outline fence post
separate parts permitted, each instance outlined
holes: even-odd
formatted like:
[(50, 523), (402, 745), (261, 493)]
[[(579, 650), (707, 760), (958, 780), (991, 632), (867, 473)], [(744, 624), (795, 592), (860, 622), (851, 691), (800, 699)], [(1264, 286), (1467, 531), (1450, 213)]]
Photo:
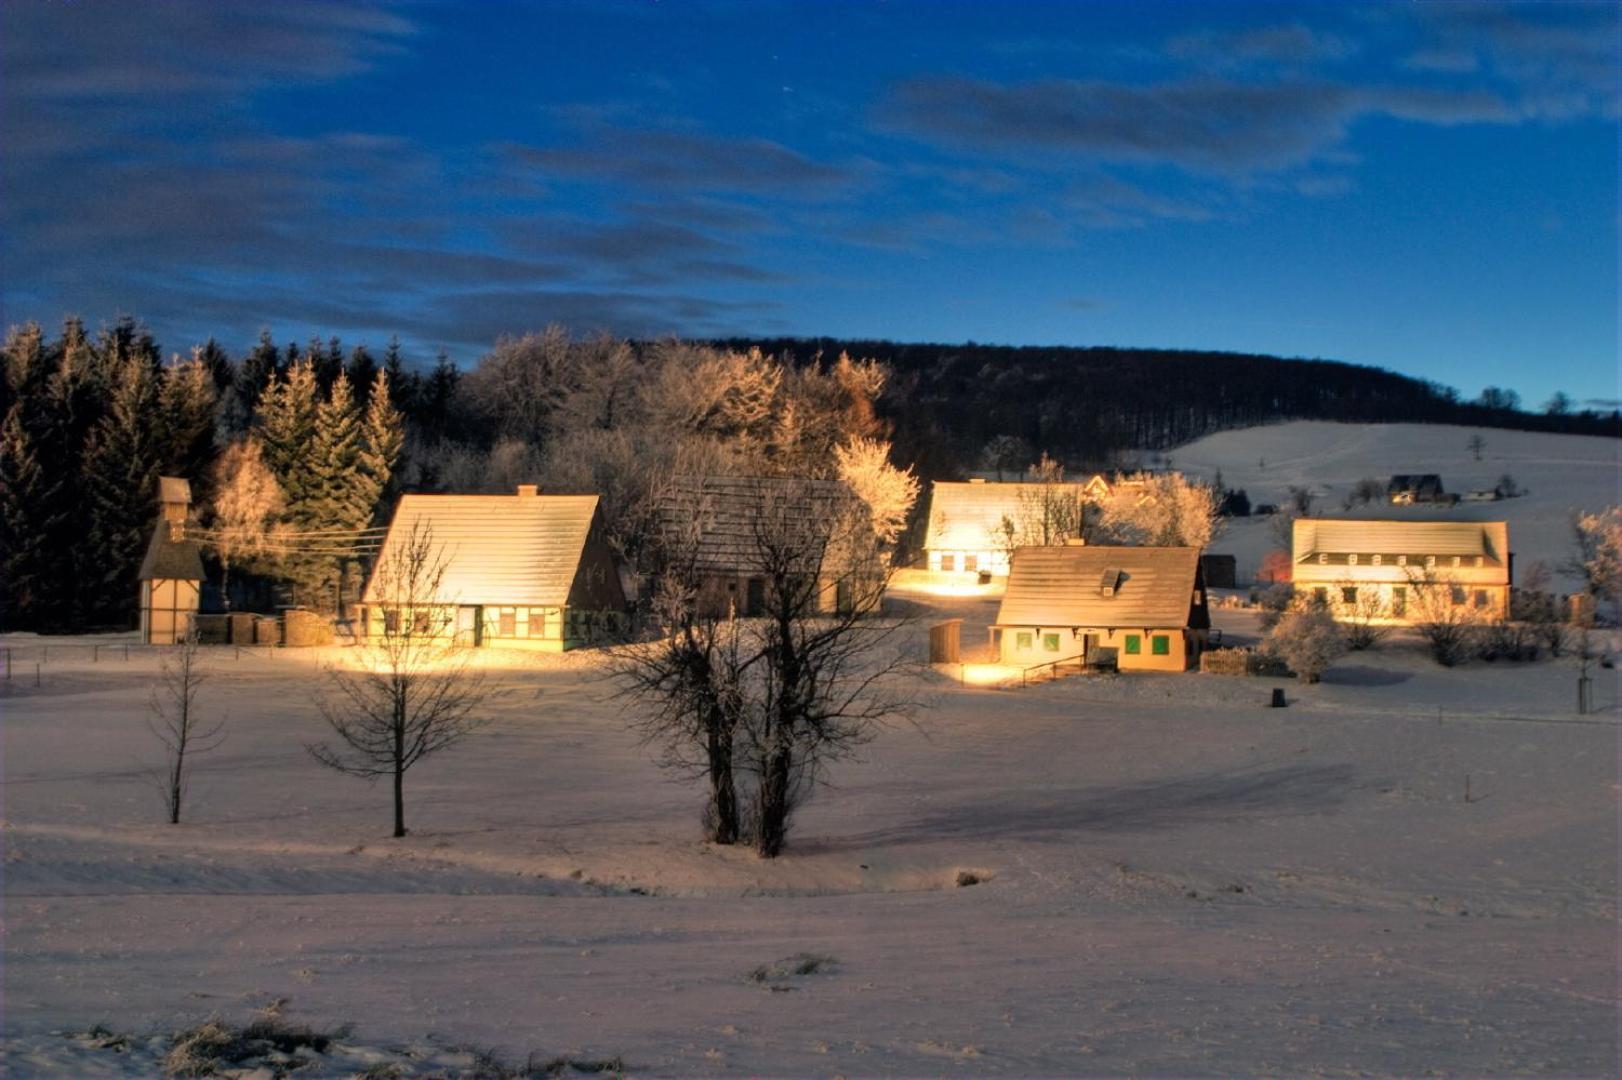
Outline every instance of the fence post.
[(1589, 712), (1591, 703), (1591, 691), (1592, 679), (1586, 675), (1580, 675), (1578, 682), (1578, 715), (1585, 715)]
[(123, 647), (124, 661), (128, 663), (129, 657), (129, 647), (127, 643)]
[(6, 681), (11, 681), (12, 651), (10, 647), (6, 647), (5, 652), (5, 673)]
[(99, 644), (97, 644), (92, 646), (93, 650), (93, 663), (99, 663)]
[(35, 687), (38, 688), (41, 684), (41, 663), (36, 663), (35, 682)]

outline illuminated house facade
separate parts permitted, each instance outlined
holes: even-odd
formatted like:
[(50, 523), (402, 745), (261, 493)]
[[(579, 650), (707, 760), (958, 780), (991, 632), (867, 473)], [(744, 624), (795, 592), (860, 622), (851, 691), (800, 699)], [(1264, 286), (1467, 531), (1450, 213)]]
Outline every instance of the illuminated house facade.
[[(1097, 504), (1112, 496), (1111, 484), (1098, 474), (1084, 482), (1059, 484), (973, 480), (965, 482), (936, 482), (932, 483), (925, 549), (928, 569), (937, 573), (1006, 576), (1009, 572), (1009, 529), (1025, 536), (1040, 535), (1044, 516), (1073, 520), (1087, 503)], [(1074, 504), (1053, 514), (1051, 509), (1067, 500)], [(1053, 542), (1062, 543), (1066, 537), (1056, 535)]]
[[(613, 551), (605, 540), (596, 495), (542, 495), (534, 485), (520, 485), (514, 495), (406, 495), (400, 499), (375, 566), (388, 567), (391, 556), (421, 527), (431, 538), (434, 560), (445, 564), (436, 595), (424, 599), (437, 615), (426, 624), (443, 628), (459, 645), (557, 652), (615, 637), (623, 630), (626, 602)], [(399, 596), (390, 597), (375, 568), (363, 594), (362, 633), (378, 636), (407, 613), (397, 610)]]
[(1299, 519), (1293, 524), (1292, 573), (1296, 594), (1321, 605), (1342, 618), (1355, 612), (1379, 622), (1408, 624), (1438, 617), (1427, 608), (1435, 604), (1468, 609), (1472, 615), (1491, 620), (1508, 616), (1513, 565), (1506, 522), (1398, 521)]
[(200, 605), (200, 591), (205, 575), (198, 543), (183, 538), (191, 497), (189, 482), (182, 478), (159, 477), (159, 515), (138, 573), (141, 640), (148, 644), (175, 644), (190, 632)]
[(1194, 666), (1209, 637), (1209, 609), (1197, 549), (1072, 545), (1018, 548), (1014, 554), (1005, 594), (991, 632), (992, 649), (1002, 663), (1027, 666), (1078, 659), (1088, 664), (1113, 663), (1122, 671), (1182, 671)]

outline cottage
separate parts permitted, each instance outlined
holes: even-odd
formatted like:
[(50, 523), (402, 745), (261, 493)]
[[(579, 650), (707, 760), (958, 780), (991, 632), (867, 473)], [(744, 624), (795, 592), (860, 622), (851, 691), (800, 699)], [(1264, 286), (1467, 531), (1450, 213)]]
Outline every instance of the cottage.
[(189, 482), (182, 478), (160, 477), (158, 483), (159, 515), (138, 573), (141, 640), (148, 644), (174, 644), (191, 631), (200, 605), (200, 588), (205, 577), (199, 544), (184, 537), (191, 499)]
[(1395, 474), (1389, 478), (1386, 494), (1389, 502), (1394, 505), (1410, 505), (1418, 503), (1445, 502), (1449, 500), (1443, 491), (1442, 483), (1438, 474)]
[(1014, 554), (1006, 592), (991, 632), (992, 649), (1003, 663), (1025, 666), (1075, 658), (1091, 664), (1114, 662), (1120, 670), (1184, 671), (1195, 665), (1209, 635), (1209, 612), (1198, 549), (1069, 545), (1019, 548)]
[(1086, 501), (1096, 501), (1107, 494), (1107, 484), (1100, 476), (1083, 483), (1048, 484), (1021, 482), (988, 482), (977, 478), (963, 483), (937, 481), (932, 484), (925, 547), (928, 570), (946, 573), (987, 574), (1000, 577), (1008, 575), (1011, 534), (1042, 532), (1044, 521), (1054, 532), (1054, 542), (1063, 542), (1068, 522), (1078, 520)]
[(768, 589), (762, 546), (786, 543), (801, 548), (793, 557), (805, 564), (805, 573), (818, 576), (818, 606), (825, 612), (875, 604), (882, 590), (883, 566), (873, 563), (874, 550), (855, 541), (869, 530), (865, 506), (841, 481), (785, 477), (689, 476), (672, 479), (658, 505), (658, 534), (667, 559), (697, 583), (696, 613), (709, 617), (764, 615)]
[[(443, 569), (436, 595), (412, 602), (413, 609), (429, 606), (442, 614), (427, 624), (443, 627), (461, 645), (557, 652), (587, 644), (622, 631), (626, 602), (613, 552), (605, 539), (596, 495), (541, 495), (535, 485), (519, 485), (514, 495), (405, 495), (400, 500), (379, 553), (377, 567), (389, 566), (390, 557), (420, 529), (425, 529)], [(364, 593), (360, 625), (366, 635), (382, 635), (402, 616), (402, 597), (390, 596), (375, 567)]]
[(1398, 625), (1426, 620), (1421, 589), (1431, 596), (1445, 596), (1449, 607), (1467, 607), (1480, 618), (1497, 619), (1508, 615), (1512, 566), (1506, 522), (1324, 520), (1302, 518), (1293, 523), (1292, 574), (1296, 593), (1322, 605), (1339, 616), (1353, 615)]

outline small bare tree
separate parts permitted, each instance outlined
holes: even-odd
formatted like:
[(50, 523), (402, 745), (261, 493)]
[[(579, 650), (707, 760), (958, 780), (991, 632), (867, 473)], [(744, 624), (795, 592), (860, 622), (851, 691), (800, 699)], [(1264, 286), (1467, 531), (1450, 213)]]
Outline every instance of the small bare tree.
[(1487, 444), (1483, 436), (1478, 433), (1471, 435), (1466, 444), (1466, 448), (1472, 452), (1475, 461), (1480, 461), (1482, 458), (1482, 454)]
[(403, 785), (407, 771), (423, 759), (464, 739), (487, 722), (475, 715), (488, 697), (482, 674), (468, 669), (472, 654), (454, 644), (454, 607), (441, 593), (447, 560), (433, 540), (431, 529), (419, 522), (401, 540), (386, 547), (375, 570), (367, 600), (383, 612), (380, 630), (374, 622), (351, 667), (331, 666), (317, 704), (338, 741), (306, 746), (319, 762), (340, 772), (373, 780), (389, 776), (393, 784), (394, 837), (405, 836)]
[(1003, 517), (989, 528), (991, 543), (1011, 557), (1018, 547), (1060, 545), (1075, 537), (1083, 536), (1087, 527), (1087, 506), (1079, 486), (1065, 480), (1063, 465), (1043, 453), (1039, 461), (1027, 470), (1023, 487), (1018, 491), (1014, 513)]
[(1344, 598), (1349, 592), (1353, 599), (1337, 606), (1336, 617), (1342, 628), (1348, 648), (1355, 651), (1371, 649), (1390, 634), (1392, 628), (1385, 620), (1388, 612), (1377, 588), (1348, 580), (1338, 583), (1336, 587)]
[(1472, 652), (1478, 626), (1481, 620), (1477, 611), (1468, 604), (1467, 590), (1463, 584), (1429, 571), (1415, 571), (1411, 569), (1407, 575), (1413, 598), (1411, 604), (1415, 616), (1414, 627), (1426, 642), (1435, 661), (1445, 667), (1455, 666), (1468, 658)]
[(148, 727), (166, 750), (166, 765), (156, 779), (162, 793), (169, 824), (177, 824), (181, 821), (182, 805), (187, 793), (190, 767), (195, 756), (216, 749), (225, 739), (224, 722), (204, 720), (197, 707), (197, 695), (206, 678), (202, 668), (201, 650), (195, 628), (184, 634), (164, 659), (150, 699)]

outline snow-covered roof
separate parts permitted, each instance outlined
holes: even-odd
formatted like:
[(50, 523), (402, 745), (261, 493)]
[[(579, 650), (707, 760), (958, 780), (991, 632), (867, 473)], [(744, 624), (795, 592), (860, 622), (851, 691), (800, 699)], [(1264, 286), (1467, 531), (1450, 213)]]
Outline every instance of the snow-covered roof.
[[(375, 565), (384, 566), (420, 523), (429, 530), (436, 557), (445, 559), (445, 569), (435, 601), (441, 603), (558, 607), (566, 605), (598, 505), (597, 495), (539, 495), (528, 489), (513, 495), (441, 495), (409, 494), (401, 497)], [(364, 593), (366, 601), (378, 601), (376, 570)]]
[(1482, 556), (1495, 564), (1506, 563), (1509, 551), (1506, 522), (1303, 519), (1293, 522), (1293, 548), (1295, 562), (1301, 562), (1321, 554), (1340, 555)]
[(1199, 569), (1199, 548), (1188, 547), (1069, 546), (1022, 547), (1014, 551), (1007, 588), (995, 624), (1001, 626), (1161, 628), (1188, 626)]
[[(771, 519), (825, 521), (834, 516), (861, 511), (859, 500), (843, 482), (835, 480), (779, 477), (685, 476), (672, 479), (658, 505), (660, 532), (676, 557), (689, 561), (695, 570), (712, 573), (735, 572), (752, 568), (759, 560), (758, 528)], [(841, 552), (829, 552), (827, 558), (839, 562)]]
[(178, 580), (201, 581), (205, 578), (199, 545), (194, 541), (175, 539), (170, 522), (160, 520), (154, 529), (138, 572), (138, 580)]

